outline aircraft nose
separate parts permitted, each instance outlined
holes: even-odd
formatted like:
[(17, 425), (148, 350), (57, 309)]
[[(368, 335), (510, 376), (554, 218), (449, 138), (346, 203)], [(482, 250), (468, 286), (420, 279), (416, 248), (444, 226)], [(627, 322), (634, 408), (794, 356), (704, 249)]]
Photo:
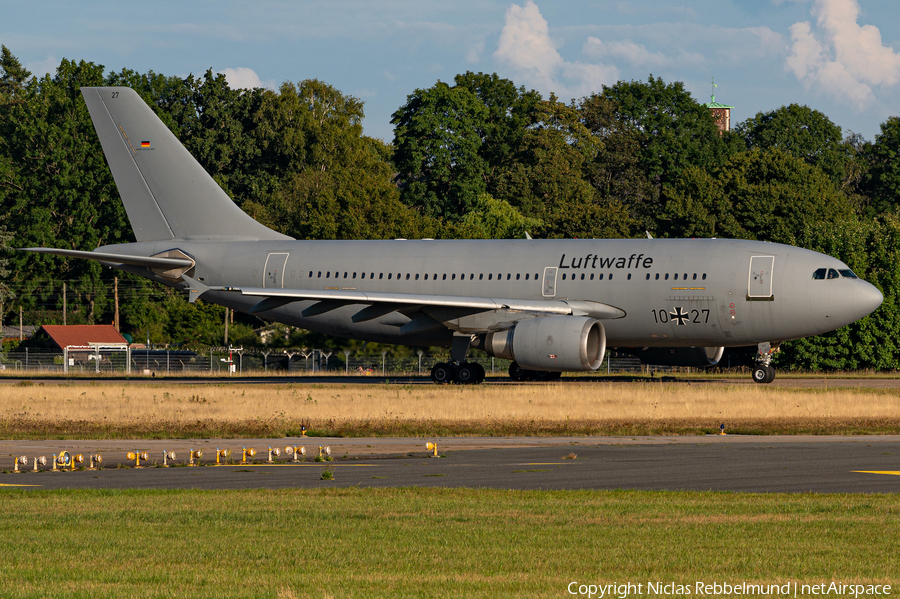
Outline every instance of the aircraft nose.
[(860, 318), (861, 318), (875, 311), (882, 303), (884, 298), (882, 293), (874, 286), (864, 281), (860, 281), (861, 284), (857, 286), (855, 304), (861, 312)]

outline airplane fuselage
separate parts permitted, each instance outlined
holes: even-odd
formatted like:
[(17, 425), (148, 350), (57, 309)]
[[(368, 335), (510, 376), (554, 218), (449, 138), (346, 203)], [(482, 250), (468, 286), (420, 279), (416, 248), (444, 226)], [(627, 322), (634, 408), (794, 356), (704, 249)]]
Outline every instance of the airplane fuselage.
[[(603, 321), (609, 347), (745, 346), (811, 336), (837, 328), (861, 318), (881, 302), (881, 294), (867, 282), (844, 276), (814, 279), (816, 270), (849, 271), (842, 262), (822, 254), (790, 246), (765, 242), (721, 239), (640, 239), (632, 240), (508, 240), (452, 241), (428, 240), (350, 241), (162, 241), (103, 247), (97, 251), (153, 255), (177, 248), (197, 261), (192, 277), (209, 287), (244, 287), (286, 289), (312, 289), (512, 298), (527, 300), (567, 299), (600, 302), (623, 310), (624, 317)], [(311, 317), (301, 313), (316, 302), (297, 301), (260, 314), (265, 318), (340, 337), (414, 345), (447, 345), (453, 333), (448, 328), (411, 334), (400, 329), (412, 319), (397, 311), (362, 323), (351, 319), (363, 306), (351, 303)], [(226, 291), (209, 290), (202, 299), (247, 313), (259, 300)], [(145, 268), (125, 267), (146, 276)]]

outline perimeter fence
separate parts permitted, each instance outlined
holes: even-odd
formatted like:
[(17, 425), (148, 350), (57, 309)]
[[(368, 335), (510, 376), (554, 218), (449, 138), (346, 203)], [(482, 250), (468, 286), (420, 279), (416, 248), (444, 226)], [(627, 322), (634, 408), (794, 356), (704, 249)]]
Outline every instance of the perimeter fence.
[[(238, 351), (220, 347), (197, 351), (145, 348), (134, 349), (101, 347), (97, 348), (69, 348), (63, 351), (30, 349), (0, 353), (0, 372), (6, 375), (25, 374), (66, 374), (75, 376), (92, 374), (146, 376), (228, 376), (233, 374), (282, 376), (331, 375), (380, 376), (428, 375), (435, 363), (449, 360), (449, 355), (415, 355), (411, 357), (391, 357), (386, 354), (371, 356), (355, 355), (349, 352), (331, 352), (320, 350), (274, 351)], [(647, 368), (635, 357), (611, 357), (607, 355), (600, 369), (600, 373), (647, 373)], [(486, 356), (470, 355), (468, 360), (481, 364), (489, 376), (506, 374), (510, 361)], [(686, 369), (652, 367), (656, 372)]]

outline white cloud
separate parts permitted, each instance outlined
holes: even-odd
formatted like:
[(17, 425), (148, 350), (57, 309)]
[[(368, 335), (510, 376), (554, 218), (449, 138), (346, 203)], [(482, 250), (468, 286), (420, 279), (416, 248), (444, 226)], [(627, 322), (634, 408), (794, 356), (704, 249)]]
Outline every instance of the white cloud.
[(30, 62), (25, 65), (26, 69), (31, 72), (33, 76), (40, 78), (49, 73), (51, 77), (55, 76), (58, 67), (61, 61), (53, 56), (49, 56), (43, 61)]
[(527, 85), (547, 94), (554, 91), (561, 98), (586, 95), (594, 91), (600, 91), (603, 84), (611, 84), (617, 80), (618, 72), (615, 66), (565, 61), (557, 50), (557, 46), (550, 36), (548, 24), (533, 1), (529, 0), (523, 6), (511, 5), (506, 13), (504, 26), (501, 33), (498, 47), (494, 54), (495, 58), (518, 72)]
[(217, 72), (224, 75), (229, 86), (233, 89), (249, 89), (262, 87), (270, 89), (275, 89), (274, 80), (261, 81), (259, 77), (252, 68), (241, 67), (236, 68), (227, 68)]
[(859, 6), (857, 0), (814, 0), (812, 15), (817, 18), (816, 31), (809, 22), (798, 22), (791, 27), (792, 47), (784, 66), (806, 85), (846, 102), (861, 110), (872, 104), (875, 99), (875, 88), (893, 86), (900, 82), (900, 55), (892, 48), (883, 44), (879, 29), (872, 25), (859, 25)]
[(670, 66), (674, 63), (674, 59), (661, 53), (649, 51), (646, 46), (629, 41), (617, 42), (604, 42), (591, 35), (585, 43), (582, 51), (585, 55), (595, 58), (609, 58), (623, 60), (633, 65), (640, 66), (648, 66), (653, 68), (666, 66)]

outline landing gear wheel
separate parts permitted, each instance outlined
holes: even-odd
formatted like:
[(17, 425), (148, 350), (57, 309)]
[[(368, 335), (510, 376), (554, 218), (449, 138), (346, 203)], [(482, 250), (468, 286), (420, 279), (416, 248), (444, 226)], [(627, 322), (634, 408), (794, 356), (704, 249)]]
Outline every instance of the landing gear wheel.
[(482, 383), (485, 380), (486, 374), (484, 367), (478, 363), (471, 364), (476, 368), (476, 378), (475, 383), (478, 384)]
[(432, 382), (440, 384), (449, 384), (454, 380), (456, 372), (451, 364), (440, 362), (433, 366), (431, 373)]
[(478, 365), (473, 363), (463, 363), (456, 369), (456, 382), (463, 384), (474, 384), (478, 382)]
[(774, 381), (776, 372), (773, 366), (761, 364), (754, 367), (752, 374), (753, 381), (760, 384), (767, 384)]
[(512, 362), (509, 367), (508, 371), (510, 378), (514, 381), (519, 382), (527, 380), (529, 372), (521, 368), (516, 362)]

